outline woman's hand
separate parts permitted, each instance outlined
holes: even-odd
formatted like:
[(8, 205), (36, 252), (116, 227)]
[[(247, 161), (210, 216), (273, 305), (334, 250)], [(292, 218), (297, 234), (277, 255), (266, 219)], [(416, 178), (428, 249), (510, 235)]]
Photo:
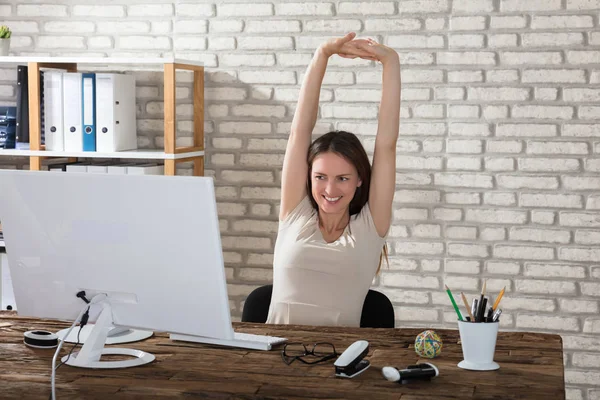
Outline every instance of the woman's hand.
[(369, 51), (365, 50), (365, 47), (370, 43), (364, 39), (354, 39), (356, 35), (353, 31), (343, 37), (328, 40), (319, 46), (319, 50), (328, 57), (330, 57), (335, 54), (345, 58), (361, 58), (375, 60)]
[(370, 38), (366, 40), (355, 40), (357, 47), (364, 52), (365, 52), (369, 55), (366, 57), (362, 57), (360, 58), (372, 59), (381, 62), (382, 64), (386, 64), (390, 62), (394, 62), (399, 63), (399, 58), (398, 54), (395, 50), (384, 45), (378, 43)]

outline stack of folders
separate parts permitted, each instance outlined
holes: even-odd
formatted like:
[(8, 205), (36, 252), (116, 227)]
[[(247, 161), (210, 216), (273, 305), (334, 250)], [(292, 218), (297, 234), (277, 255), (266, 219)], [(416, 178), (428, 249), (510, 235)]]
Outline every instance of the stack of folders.
[(135, 77), (129, 74), (107, 73), (88, 73), (53, 71), (45, 71), (43, 75), (44, 94), (43, 103), (45, 118), (44, 129), (46, 150), (59, 151), (85, 151), (112, 152), (137, 149), (135, 90)]
[(89, 173), (112, 174), (146, 175), (164, 175), (164, 165), (148, 162), (132, 162), (116, 163), (112, 161), (96, 162), (95, 163), (82, 161), (83, 162), (60, 163), (47, 166), (49, 171), (57, 171), (78, 172)]

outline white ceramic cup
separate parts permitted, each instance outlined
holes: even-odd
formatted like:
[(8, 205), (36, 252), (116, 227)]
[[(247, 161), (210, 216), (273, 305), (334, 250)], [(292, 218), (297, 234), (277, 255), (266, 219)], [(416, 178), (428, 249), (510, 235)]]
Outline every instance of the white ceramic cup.
[(464, 359), (457, 366), (464, 369), (481, 371), (494, 370), (499, 368), (498, 364), (494, 362), (494, 356), (499, 325), (498, 321), (486, 323), (485, 322), (475, 323), (459, 320), (458, 323), (462, 350)]

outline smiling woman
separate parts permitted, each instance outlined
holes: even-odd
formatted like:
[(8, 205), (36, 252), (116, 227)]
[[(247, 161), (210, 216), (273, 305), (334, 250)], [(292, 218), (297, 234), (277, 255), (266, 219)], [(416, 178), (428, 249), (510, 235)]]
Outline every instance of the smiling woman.
[[(305, 76), (287, 145), (282, 172), (282, 192), (279, 229), (274, 251), (274, 269), (273, 292), (266, 323), (317, 325), (359, 326), (365, 297), (387, 251), (385, 243), (391, 222), (395, 180), (396, 143), (398, 136), (400, 100), (400, 68), (398, 55), (394, 50), (370, 40), (356, 39), (354, 34), (350, 33), (344, 37), (327, 41), (317, 49)], [(319, 93), (329, 58), (336, 54), (345, 58), (361, 58), (380, 62), (383, 66), (383, 85), (377, 134), (372, 168), (360, 140), (352, 133), (341, 131), (328, 132), (311, 143), (311, 135), (317, 119)]]
[[(307, 182), (307, 192), (312, 193), (311, 201), (316, 209), (320, 206), (324, 212), (320, 221), (322, 229), (331, 230), (326, 219), (334, 215), (344, 214), (348, 210), (350, 216), (357, 214), (368, 200), (371, 170), (367, 154), (357, 137), (353, 134), (342, 131), (328, 133), (315, 140), (311, 145), (308, 152), (309, 178)], [(344, 226), (349, 222), (346, 218), (340, 218), (345, 221)]]

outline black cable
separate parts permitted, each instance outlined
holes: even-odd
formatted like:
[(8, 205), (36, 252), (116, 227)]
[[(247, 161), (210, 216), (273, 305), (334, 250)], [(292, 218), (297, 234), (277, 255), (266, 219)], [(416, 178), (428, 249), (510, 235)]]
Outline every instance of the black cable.
[[(60, 364), (55, 367), (54, 371), (56, 371), (64, 364), (68, 361), (72, 353), (77, 346), (81, 344), (80, 341), (80, 334), (83, 327), (87, 324), (89, 317), (89, 313), (90, 307), (88, 306), (85, 312), (82, 316), (80, 320), (79, 329), (77, 335), (77, 340), (70, 350), (65, 361), (61, 361)], [(85, 295), (85, 291), (81, 291), (76, 294), (77, 297), (82, 299), (86, 304), (90, 304), (90, 302)], [(49, 396), (49, 400), (52, 400), (52, 391)], [(66, 340), (66, 332), (65, 337), (61, 340)]]
[(85, 294), (86, 295), (85, 291), (81, 291), (76, 294), (77, 297), (82, 299), (85, 303), (89, 304), (91, 302), (86, 298)]
[[(77, 341), (71, 348), (67, 356), (67, 359), (63, 362), (62, 360), (60, 364), (56, 366), (55, 371), (57, 371), (61, 366), (67, 362), (75, 348), (80, 344), (79, 341), (80, 341), (79, 337), (83, 326), (80, 326), (77, 336)], [(52, 393), (50, 393), (49, 400), (52, 400)]]
[[(55, 371), (56, 371), (64, 364), (68, 361), (75, 348), (81, 344), (80, 341), (80, 334), (82, 330), (83, 327), (87, 324), (89, 317), (89, 306), (88, 308), (81, 318), (79, 329), (77, 335), (77, 339), (76, 343), (72, 346), (65, 360), (66, 361), (62, 361), (56, 366)], [(49, 400), (52, 400), (52, 392), (49, 397)], [(66, 340), (66, 336), (62, 340)]]
[(77, 341), (71, 348), (69, 352), (65, 361), (61, 361), (61, 363), (57, 366), (55, 370), (58, 370), (60, 366), (61, 366), (66, 363), (69, 359), (72, 353), (77, 346), (81, 344), (80, 341), (80, 334), (83, 327), (84, 326), (80, 326), (80, 327), (77, 334)]
[(77, 340), (75, 344), (68, 353), (67, 358), (64, 362), (60, 361), (62, 362), (57, 366), (55, 370), (58, 370), (59, 367), (68, 361), (73, 351), (77, 346), (81, 344), (80, 341), (80, 334), (83, 327), (87, 324), (89, 317), (89, 305), (86, 311), (82, 316), (80, 323), (79, 329), (77, 335)]

